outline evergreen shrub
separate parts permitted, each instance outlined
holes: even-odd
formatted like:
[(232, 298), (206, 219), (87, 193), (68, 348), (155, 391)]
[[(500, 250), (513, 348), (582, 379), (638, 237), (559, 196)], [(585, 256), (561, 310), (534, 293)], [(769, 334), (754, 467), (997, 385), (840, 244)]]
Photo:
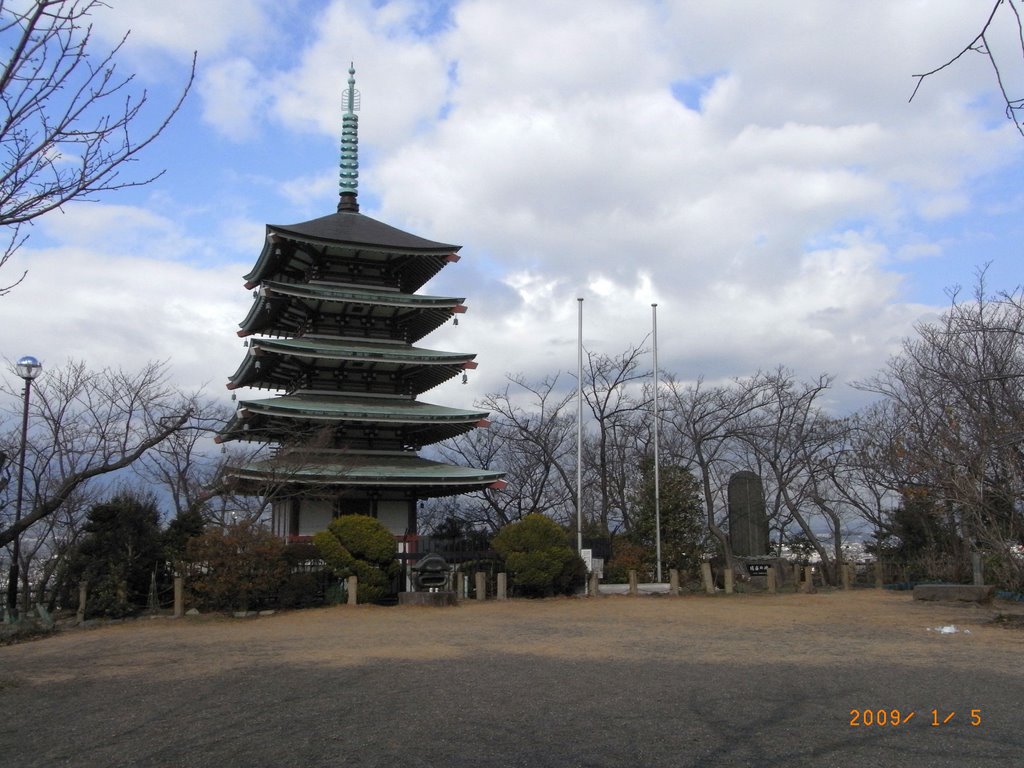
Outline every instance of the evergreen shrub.
[(492, 541), (492, 546), (502, 557), (510, 574), (513, 585), (520, 594), (531, 597), (540, 597), (558, 594), (571, 594), (585, 579), (585, 565), (579, 555), (571, 548), (566, 532), (552, 520), (539, 513), (531, 513), (520, 520), (506, 525)]
[(315, 535), (313, 541), (321, 557), (337, 578), (343, 579), (355, 574), (358, 579), (358, 602), (362, 603), (379, 601), (393, 592), (393, 584), (400, 570), (397, 558), (397, 545), (394, 537), (383, 524), (374, 518), (362, 515), (343, 515), (332, 520), (327, 529)]

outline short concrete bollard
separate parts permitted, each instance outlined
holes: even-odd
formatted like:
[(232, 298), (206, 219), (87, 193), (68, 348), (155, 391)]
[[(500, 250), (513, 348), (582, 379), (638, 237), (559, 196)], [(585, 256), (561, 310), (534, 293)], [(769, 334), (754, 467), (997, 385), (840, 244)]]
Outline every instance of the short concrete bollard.
[(767, 590), (769, 594), (776, 594), (777, 590), (776, 572), (774, 566), (768, 566), (766, 572)]
[(847, 590), (851, 589), (850, 564), (844, 562), (840, 563), (840, 567), (842, 583), (842, 589)]
[(669, 569), (669, 582), (670, 586), (669, 590), (669, 594), (673, 596), (678, 596), (680, 593), (680, 578), (678, 569)]
[(496, 589), (496, 600), (503, 600), (507, 599), (507, 574), (503, 572), (497, 574)]
[(875, 589), (881, 589), (884, 587), (884, 566), (881, 559), (876, 559), (874, 568), (875, 576)]
[(593, 597), (600, 597), (600, 579), (597, 571), (590, 571), (589, 577), (588, 594)]
[(180, 576), (175, 576), (173, 585), (174, 591), (174, 612), (173, 614), (175, 618), (182, 618), (184, 615), (184, 579)]
[(734, 594), (734, 574), (732, 568), (726, 567), (724, 574), (724, 585), (726, 594)]
[(354, 575), (347, 577), (347, 605), (357, 605), (358, 585), (358, 577)]
[(628, 576), (629, 580), (628, 595), (635, 596), (639, 594), (638, 585), (638, 577), (636, 569), (630, 569)]
[(466, 596), (466, 583), (465, 574), (458, 570), (455, 575), (455, 588), (457, 600), (463, 600)]
[(715, 594), (715, 586), (712, 574), (711, 564), (708, 562), (702, 562), (701, 567), (702, 579), (706, 593), (710, 595)]
[(984, 586), (984, 577), (982, 556), (980, 552), (972, 552), (972, 569), (973, 585), (978, 586)]
[(485, 572), (476, 571), (475, 574), (475, 599), (481, 601), (486, 599), (486, 576)]

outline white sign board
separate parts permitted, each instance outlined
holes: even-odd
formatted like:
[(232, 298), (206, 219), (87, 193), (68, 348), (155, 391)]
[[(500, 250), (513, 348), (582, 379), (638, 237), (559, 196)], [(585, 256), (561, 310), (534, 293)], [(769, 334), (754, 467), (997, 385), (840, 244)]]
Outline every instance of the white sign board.
[(580, 557), (584, 560), (586, 567), (588, 573), (593, 570), (593, 564), (592, 549), (580, 549)]

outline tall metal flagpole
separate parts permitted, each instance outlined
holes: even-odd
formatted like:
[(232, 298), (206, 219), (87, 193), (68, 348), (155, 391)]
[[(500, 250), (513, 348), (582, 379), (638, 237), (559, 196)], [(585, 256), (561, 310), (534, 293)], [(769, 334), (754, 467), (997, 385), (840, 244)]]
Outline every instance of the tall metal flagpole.
[(578, 300), (578, 354), (577, 377), (578, 382), (577, 395), (577, 497), (576, 502), (577, 510), (577, 551), (582, 555), (583, 546), (582, 527), (582, 427), (583, 412), (582, 407), (583, 402), (582, 393), (583, 325), (583, 300), (581, 296)]
[(654, 471), (654, 490), (656, 541), (656, 574), (658, 583), (662, 582), (662, 563), (660, 513), (660, 473), (659, 450), (659, 377), (657, 335), (657, 303), (652, 303), (653, 349), (654, 381), (653, 404)]

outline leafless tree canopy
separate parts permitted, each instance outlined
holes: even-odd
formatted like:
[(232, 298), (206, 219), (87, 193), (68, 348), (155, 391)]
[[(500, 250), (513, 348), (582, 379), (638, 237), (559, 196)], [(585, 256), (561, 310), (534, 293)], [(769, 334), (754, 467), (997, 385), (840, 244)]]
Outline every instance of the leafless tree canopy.
[[(852, 415), (830, 415), (825, 405), (833, 380), (827, 374), (802, 381), (784, 367), (722, 382), (682, 381), (662, 371), (663, 406), (659, 413), (662, 461), (692, 476), (714, 547), (733, 568), (726, 488), (734, 472), (751, 469), (763, 482), (772, 549), (799, 547), (821, 564), (824, 578), (837, 582), (851, 542), (873, 533), (878, 551), (897, 559), (908, 574), (934, 553), (943, 572), (915, 571), (919, 577), (969, 578), (972, 552), (986, 555), (993, 580), (1014, 589), (1024, 586), (1024, 320), (1024, 297), (1019, 290), (992, 294), (982, 268), (971, 296), (953, 290), (951, 305), (939, 320), (920, 324), (883, 371), (856, 386), (877, 394), (880, 399)], [(643, 470), (652, 454), (649, 372), (642, 370), (642, 350), (632, 346), (620, 355), (588, 354), (583, 380), (584, 406), (582, 488), (577, 489), (574, 393), (554, 376), (535, 383), (514, 375), (504, 391), (488, 396), (480, 405), (491, 411), (492, 427), (463, 436), (441, 447), (447, 458), (507, 472), (508, 488), (444, 501), (434, 522), (450, 516), (469, 526), (493, 531), (532, 512), (542, 512), (572, 530), (579, 491), (585, 536), (605, 539), (636, 535)]]
[[(138, 130), (148, 98), (146, 91), (137, 92), (132, 88), (134, 76), (119, 73), (116, 58), (128, 35), (110, 50), (95, 54), (89, 17), (93, 11), (106, 5), (99, 0), (37, 0), (33, 3), (0, 1), (0, 39), (7, 54), (0, 77), (0, 225), (8, 229), (0, 257), (2, 267), (24, 240), (20, 226), (73, 200), (90, 200), (98, 193), (147, 184), (163, 173), (137, 178), (124, 175), (125, 166), (161, 134), (180, 107), (191, 86), (195, 69), (194, 57), (191, 73), (177, 103), (151, 127)], [(0, 295), (8, 292), (25, 274), (0, 289)]]
[[(62, 368), (48, 371), (34, 383), (31, 399), (29, 449), (26, 461), (27, 469), (26, 511), (17, 525), (7, 517), (8, 505), (0, 506), (0, 546), (5, 545), (37, 523), (50, 518), (76, 497), (92, 479), (129, 467), (171, 436), (190, 428), (199, 416), (200, 404), (197, 397), (184, 395), (168, 383), (166, 365), (152, 362), (136, 373), (110, 369), (92, 371), (82, 363), (71, 363)], [(2, 387), (13, 403), (18, 403), (18, 383)]]

